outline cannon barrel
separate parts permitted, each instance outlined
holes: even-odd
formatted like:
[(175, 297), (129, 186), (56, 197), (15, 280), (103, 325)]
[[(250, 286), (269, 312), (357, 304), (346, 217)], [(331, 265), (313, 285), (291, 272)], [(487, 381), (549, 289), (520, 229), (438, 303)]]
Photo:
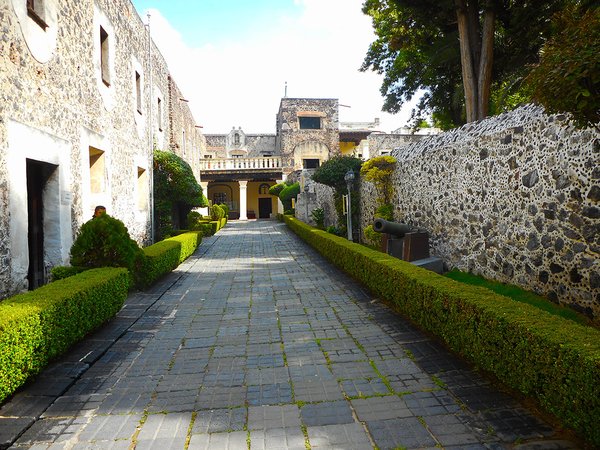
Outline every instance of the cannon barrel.
[(379, 218), (375, 219), (373, 227), (376, 232), (392, 234), (398, 237), (404, 237), (405, 234), (410, 232), (414, 229), (411, 226), (403, 223), (392, 222)]

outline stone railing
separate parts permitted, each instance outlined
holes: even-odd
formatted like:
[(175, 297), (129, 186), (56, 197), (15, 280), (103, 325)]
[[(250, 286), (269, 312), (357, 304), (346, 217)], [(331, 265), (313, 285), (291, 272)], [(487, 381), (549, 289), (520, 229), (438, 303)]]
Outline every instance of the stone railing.
[(282, 167), (281, 161), (281, 157), (262, 157), (260, 158), (234, 158), (212, 159), (205, 159), (201, 160), (200, 165), (201, 171), (238, 170), (245, 170), (278, 169)]

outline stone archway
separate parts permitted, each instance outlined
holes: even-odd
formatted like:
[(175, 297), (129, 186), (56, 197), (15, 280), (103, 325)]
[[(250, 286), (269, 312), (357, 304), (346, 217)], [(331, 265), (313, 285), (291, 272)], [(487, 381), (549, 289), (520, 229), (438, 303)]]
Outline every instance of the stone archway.
[(299, 143), (299, 144), (294, 147), (293, 155), (294, 155), (294, 170), (305, 169), (313, 169), (319, 167), (320, 164), (329, 159), (330, 150), (323, 142), (310, 140)]

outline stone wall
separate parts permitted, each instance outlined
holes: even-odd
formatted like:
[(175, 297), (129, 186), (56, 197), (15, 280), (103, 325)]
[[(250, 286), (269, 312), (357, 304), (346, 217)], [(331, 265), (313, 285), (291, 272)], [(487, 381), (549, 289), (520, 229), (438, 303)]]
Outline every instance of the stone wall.
[[(205, 135), (207, 146), (206, 152), (216, 158), (226, 158), (230, 157), (230, 152), (234, 151), (238, 151), (245, 157), (253, 158), (260, 157), (267, 155), (274, 156), (278, 156), (278, 151), (276, 148), (276, 136), (273, 134), (246, 134), (240, 127), (236, 130), (235, 127), (227, 134), (209, 134)], [(237, 133), (238, 141), (234, 140)]]
[[(43, 197), (44, 266), (47, 273), (53, 265), (67, 263), (71, 244), (80, 225), (91, 217), (95, 204), (104, 204), (110, 214), (122, 220), (138, 243), (149, 243), (151, 235), (151, 195), (152, 147), (169, 148), (172, 122), (191, 130), (195, 124), (186, 105), (172, 109), (170, 94), (176, 87), (170, 80), (166, 62), (153, 43), (149, 42), (146, 28), (129, 0), (103, 0), (79, 2), (44, 1), (43, 19), (49, 26), (44, 29), (29, 16), (23, 0), (0, 1), (0, 21), (2, 28), (0, 49), (0, 298), (27, 288), (28, 254), (28, 191), (26, 169), (32, 162), (48, 171)], [(189, 155), (189, 161), (197, 162), (197, 155)], [(201, 148), (201, 139), (190, 147)], [(150, 65), (148, 56), (149, 46), (153, 57)], [(162, 125), (158, 124), (159, 113), (163, 116)]]
[(294, 172), (288, 176), (287, 180), (293, 182), (299, 182), (301, 187), (301, 191), (297, 198), (295, 212), (295, 217), (304, 222), (315, 226), (316, 224), (312, 218), (311, 214), (314, 209), (323, 208), (325, 217), (324, 220), (324, 227), (337, 226), (337, 215), (333, 199), (334, 190), (330, 187), (314, 181), (312, 179), (313, 170), (308, 169)]
[[(394, 177), (396, 191), (394, 203), (396, 220), (428, 229), (432, 253), (442, 258), (449, 268), (456, 268), (525, 287), (597, 318), (600, 314), (600, 135), (596, 129), (576, 130), (562, 115), (546, 116), (541, 108), (529, 106), (439, 135), (428, 138), (393, 152), (398, 161)], [(361, 195), (362, 211), (361, 228), (372, 222), (375, 205), (374, 187), (363, 182)]]
[[(282, 98), (277, 116), (277, 147), (284, 161), (283, 166), (290, 171), (303, 169), (303, 158), (312, 159), (318, 159), (322, 162), (339, 153), (339, 128), (338, 99), (303, 99)], [(312, 116), (321, 117), (321, 129), (300, 129), (299, 117)]]
[(424, 135), (412, 134), (396, 134), (372, 133), (367, 137), (368, 153), (368, 157), (371, 158), (384, 154), (388, 154), (395, 149), (405, 146), (418, 141), (424, 138)]

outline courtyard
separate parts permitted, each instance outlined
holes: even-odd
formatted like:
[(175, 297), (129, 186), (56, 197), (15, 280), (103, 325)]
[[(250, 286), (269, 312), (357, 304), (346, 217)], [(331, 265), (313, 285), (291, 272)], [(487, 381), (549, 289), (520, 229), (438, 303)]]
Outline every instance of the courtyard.
[(417, 448), (476, 449), (485, 448), (558, 449), (580, 448), (546, 422), (389, 309), (293, 235), (282, 222), (268, 221), (231, 222), (217, 235), (205, 239), (194, 255), (149, 290), (131, 294), (118, 316), (47, 369), (0, 409), (0, 446), (15, 448), (89, 449), (372, 449)]

